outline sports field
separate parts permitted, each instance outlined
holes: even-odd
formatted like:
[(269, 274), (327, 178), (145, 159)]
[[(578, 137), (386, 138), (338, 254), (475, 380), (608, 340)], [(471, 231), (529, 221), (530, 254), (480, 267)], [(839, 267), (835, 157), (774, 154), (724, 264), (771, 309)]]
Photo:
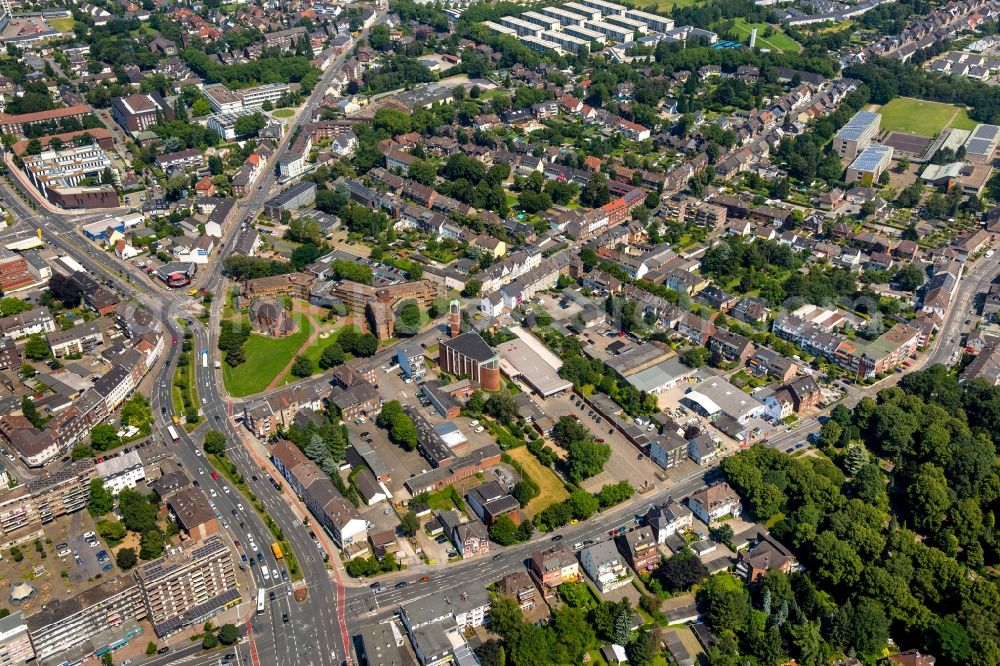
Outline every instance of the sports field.
[(977, 123), (969, 118), (964, 108), (952, 105), (910, 98), (896, 98), (876, 110), (882, 115), (881, 125), (882, 130), (899, 131), (931, 137), (939, 133), (946, 127), (952, 127), (960, 129), (973, 129)]
[[(756, 48), (768, 48), (772, 51), (795, 53), (800, 51), (801, 46), (778, 28), (764, 23), (747, 23), (746, 18), (735, 18), (733, 31), (748, 40), (753, 28), (757, 28)], [(770, 27), (776, 31), (770, 37), (764, 38), (765, 30)]]

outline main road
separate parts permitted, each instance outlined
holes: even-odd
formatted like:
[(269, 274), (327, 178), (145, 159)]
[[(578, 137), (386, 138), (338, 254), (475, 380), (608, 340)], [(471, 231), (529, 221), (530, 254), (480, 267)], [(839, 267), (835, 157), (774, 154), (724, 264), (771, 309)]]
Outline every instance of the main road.
[[(266, 482), (259, 465), (250, 457), (232, 420), (231, 408), (217, 384), (222, 380), (211, 363), (204, 369), (197, 357), (196, 371), (197, 389), (208, 424), (195, 431), (197, 439), (180, 430), (180, 442), (173, 448), (178, 461), (206, 491), (228, 527), (223, 531), (231, 542), (241, 541), (238, 558), (253, 541), (263, 554), (263, 564), (276, 572), (280, 571), (268, 547), (274, 538), (248, 502), (223, 479), (211, 479), (209, 466), (199, 452), (206, 428), (224, 431), (228, 442), (227, 454), (293, 547), (308, 589), (306, 600), (297, 604), (289, 594), (288, 584), (272, 577), (264, 581), (260, 565), (247, 568), (255, 587), (269, 590), (265, 614), (249, 616), (244, 629), (252, 635), (253, 648), (248, 655), (255, 665), (337, 665), (350, 658), (349, 639), (338, 594), (342, 596), (308, 530), (279, 491)], [(166, 358), (154, 377), (150, 397), (161, 435), (169, 442), (166, 430), (172, 415), (171, 380), (179, 356), (183, 334), (177, 319), (188, 318), (196, 352), (206, 349), (214, 357), (209, 331), (218, 323), (214, 316), (208, 329), (190, 317), (193, 302), (177, 292), (165, 292), (150, 283), (148, 277), (126, 262), (120, 263), (82, 237), (76, 225), (107, 217), (124, 210), (119, 209), (93, 214), (58, 214), (36, 199), (31, 205), (8, 182), (0, 182), (3, 202), (19, 222), (4, 234), (5, 239), (26, 237), (41, 227), (45, 240), (83, 265), (98, 281), (111, 283), (124, 298), (134, 299), (149, 308), (161, 322), (167, 339), (176, 338), (177, 344), (168, 344)], [(244, 215), (257, 215), (275, 183), (274, 170), (266, 170), (259, 178), (253, 193), (236, 206), (237, 217), (229, 226), (220, 254), (202, 277), (207, 289), (215, 292), (222, 283), (221, 268), (223, 259), (229, 254)], [(282, 138), (275, 152), (280, 155), (297, 129), (306, 123), (320, 104), (334, 73), (347, 57), (346, 52), (330, 65), (299, 112), (294, 128)], [(190, 659), (189, 648), (178, 654), (154, 658), (157, 664)], [(255, 590), (244, 590), (245, 602), (255, 602)]]

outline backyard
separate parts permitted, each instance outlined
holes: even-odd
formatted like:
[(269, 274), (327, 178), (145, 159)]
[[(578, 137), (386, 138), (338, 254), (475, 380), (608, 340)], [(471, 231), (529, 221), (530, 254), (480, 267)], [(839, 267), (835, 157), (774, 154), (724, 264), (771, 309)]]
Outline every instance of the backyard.
[(970, 130), (977, 124), (969, 118), (965, 109), (957, 106), (917, 99), (899, 97), (878, 108), (873, 108), (882, 115), (881, 128), (885, 131), (900, 131), (930, 137), (935, 136), (947, 127)]

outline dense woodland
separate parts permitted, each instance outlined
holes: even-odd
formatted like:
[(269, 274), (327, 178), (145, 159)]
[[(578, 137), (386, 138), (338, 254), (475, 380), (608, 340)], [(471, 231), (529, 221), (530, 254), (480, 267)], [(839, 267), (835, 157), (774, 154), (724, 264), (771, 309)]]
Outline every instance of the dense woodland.
[(791, 456), (760, 445), (724, 460), (722, 467), (731, 483), (744, 497), (746, 510), (757, 520), (772, 525), (772, 534), (793, 550), (806, 570), (798, 575), (770, 574), (750, 591), (725, 574), (713, 577), (698, 595), (710, 622), (724, 640), (711, 659), (716, 664), (777, 663), (786, 655), (803, 664), (819, 664), (838, 650), (870, 660), (882, 654), (889, 641), (936, 655), (940, 664), (1000, 664), (1000, 628), (995, 610), (1000, 607), (1000, 594), (994, 568), (1000, 555), (995, 515), (1000, 506), (1000, 474), (996, 454), (1000, 416), (1000, 388), (977, 381), (962, 385), (940, 365), (905, 377), (899, 385), (862, 400), (853, 411), (837, 406), (822, 429), (819, 443), (824, 456)]

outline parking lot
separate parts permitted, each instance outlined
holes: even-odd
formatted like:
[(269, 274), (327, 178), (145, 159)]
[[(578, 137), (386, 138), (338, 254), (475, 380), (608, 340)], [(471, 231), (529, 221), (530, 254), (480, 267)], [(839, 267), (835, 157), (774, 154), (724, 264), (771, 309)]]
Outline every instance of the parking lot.
[(611, 456), (601, 473), (584, 481), (581, 487), (590, 492), (599, 491), (602, 486), (606, 484), (629, 480), (637, 490), (641, 490), (646, 484), (653, 485), (656, 481), (656, 472), (662, 470), (645, 456), (640, 460), (638, 450), (619, 433), (611, 428), (603, 418), (601, 423), (597, 424), (598, 415), (588, 416), (589, 408), (576, 406), (577, 397), (557, 396), (545, 400), (543, 406), (547, 414), (557, 421), (562, 417), (575, 414), (597, 439), (603, 439), (611, 448)]

